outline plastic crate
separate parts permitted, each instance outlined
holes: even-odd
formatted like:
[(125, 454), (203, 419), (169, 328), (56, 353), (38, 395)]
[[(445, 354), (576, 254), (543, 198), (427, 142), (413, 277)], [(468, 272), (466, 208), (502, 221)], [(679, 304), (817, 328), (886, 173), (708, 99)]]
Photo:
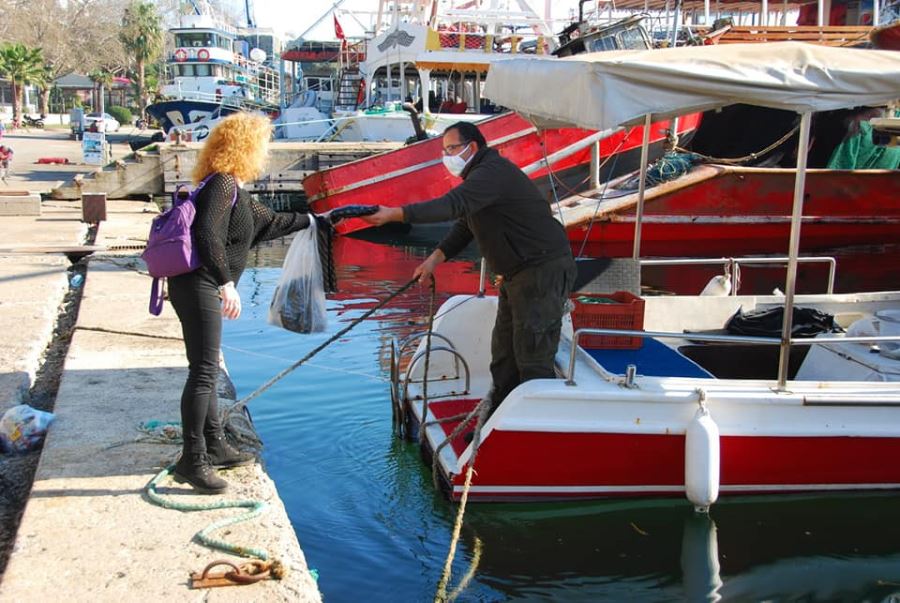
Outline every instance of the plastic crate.
[[(571, 296), (575, 307), (571, 314), (574, 329), (587, 328), (601, 328), (631, 330), (643, 330), (644, 308), (644, 300), (628, 292), (620, 291), (609, 294), (578, 294)], [(643, 337), (588, 335), (582, 335), (578, 344), (585, 349), (639, 349), (643, 343)], [(582, 301), (586, 298), (601, 300), (612, 300), (606, 303)]]

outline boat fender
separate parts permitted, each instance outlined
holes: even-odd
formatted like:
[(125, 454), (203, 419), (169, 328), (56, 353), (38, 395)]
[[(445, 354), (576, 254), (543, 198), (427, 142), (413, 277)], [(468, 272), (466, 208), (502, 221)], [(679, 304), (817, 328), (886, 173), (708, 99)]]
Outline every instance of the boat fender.
[(716, 275), (709, 281), (699, 295), (706, 296), (726, 296), (730, 294), (732, 288), (732, 284), (730, 275)]
[(687, 428), (685, 446), (685, 484), (687, 497), (694, 505), (697, 512), (708, 513), (709, 506), (717, 500), (719, 491), (720, 453), (719, 431), (705, 404), (701, 404)]

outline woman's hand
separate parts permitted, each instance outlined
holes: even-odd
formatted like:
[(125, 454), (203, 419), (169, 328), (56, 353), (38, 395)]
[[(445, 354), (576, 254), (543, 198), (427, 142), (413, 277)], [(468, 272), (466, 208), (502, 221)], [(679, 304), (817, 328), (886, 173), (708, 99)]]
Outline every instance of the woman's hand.
[(241, 302), (239, 293), (236, 290), (233, 282), (230, 281), (219, 288), (219, 294), (222, 301), (222, 314), (227, 319), (236, 319), (240, 316), (241, 310)]
[(366, 216), (361, 216), (360, 219), (376, 226), (380, 226), (390, 222), (402, 222), (404, 218), (402, 207), (389, 207), (381, 205), (376, 213)]

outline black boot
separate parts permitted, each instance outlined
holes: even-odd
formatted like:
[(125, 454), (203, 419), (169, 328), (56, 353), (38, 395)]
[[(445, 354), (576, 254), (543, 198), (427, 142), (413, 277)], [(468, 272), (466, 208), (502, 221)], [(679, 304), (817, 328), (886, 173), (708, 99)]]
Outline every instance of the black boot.
[(207, 494), (221, 494), (228, 488), (228, 483), (216, 475), (215, 471), (210, 464), (209, 459), (206, 453), (183, 453), (176, 463), (172, 476), (177, 483), (187, 483), (200, 493)]
[(230, 445), (224, 435), (206, 438), (206, 443), (210, 463), (213, 467), (220, 468), (234, 467), (247, 465), (253, 463), (256, 458), (254, 454), (241, 451)]

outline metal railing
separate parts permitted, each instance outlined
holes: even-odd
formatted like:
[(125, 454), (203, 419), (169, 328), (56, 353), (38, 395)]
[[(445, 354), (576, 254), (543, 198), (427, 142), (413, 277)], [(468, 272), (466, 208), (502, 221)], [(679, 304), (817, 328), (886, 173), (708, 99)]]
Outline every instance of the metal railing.
[[(579, 349), (578, 340), (583, 335), (629, 336), (633, 337), (669, 339), (688, 339), (692, 341), (697, 341), (713, 343), (739, 343), (755, 345), (771, 345), (778, 346), (782, 344), (781, 338), (732, 335), (722, 335), (691, 333), (680, 333), (656, 331), (643, 331), (615, 329), (580, 328), (573, 333), (566, 384), (572, 386), (577, 385), (574, 379), (577, 354)], [(900, 343), (900, 336), (877, 336), (875, 337), (826, 337), (791, 339), (786, 343), (790, 345), (802, 345), (851, 344), (887, 342), (895, 342)]]
[[(725, 264), (726, 275), (733, 275), (730, 295), (736, 296), (740, 287), (740, 265), (756, 265), (788, 263), (789, 258), (784, 256), (776, 257), (740, 258), (729, 257), (707, 258), (639, 259), (640, 266), (691, 265), (706, 265)], [(836, 258), (827, 256), (797, 257), (797, 263), (827, 263), (829, 267), (826, 293), (833, 294), (836, 272)]]

